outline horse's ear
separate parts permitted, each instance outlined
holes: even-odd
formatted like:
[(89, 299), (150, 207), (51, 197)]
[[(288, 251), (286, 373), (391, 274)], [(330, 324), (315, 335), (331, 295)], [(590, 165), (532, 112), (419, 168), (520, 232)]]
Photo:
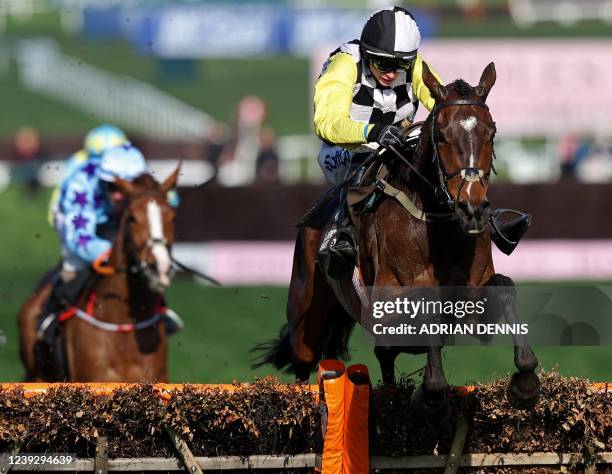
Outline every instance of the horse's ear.
[(423, 72), (422, 76), (425, 84), (428, 88), (432, 96), (436, 102), (441, 102), (445, 100), (447, 96), (447, 93), (444, 87), (433, 74), (424, 60), (423, 62)]
[(484, 70), (480, 79), (479, 84), (476, 89), (478, 95), (485, 101), (491, 89), (496, 81), (496, 72), (495, 67), (493, 62), (490, 62)]
[(132, 183), (128, 181), (118, 177), (115, 177), (114, 183), (119, 190), (126, 196), (127, 196), (133, 193), (133, 187)]
[(177, 184), (180, 170), (182, 162), (180, 162), (174, 172), (169, 176), (165, 180), (161, 185), (161, 190), (165, 193), (175, 188)]

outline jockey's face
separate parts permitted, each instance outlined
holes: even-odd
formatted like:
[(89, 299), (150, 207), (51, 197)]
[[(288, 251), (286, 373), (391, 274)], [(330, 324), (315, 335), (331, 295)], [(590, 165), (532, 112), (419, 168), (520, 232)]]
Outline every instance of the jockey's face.
[(373, 63), (370, 63), (369, 68), (378, 83), (384, 86), (390, 86), (396, 79), (398, 75), (398, 70), (396, 69), (384, 72), (382, 72), (378, 69), (376, 67)]
[(110, 182), (103, 182), (103, 185), (107, 199), (111, 204), (113, 211), (116, 211), (120, 209), (122, 205), (125, 198), (124, 194), (120, 190), (114, 183)]

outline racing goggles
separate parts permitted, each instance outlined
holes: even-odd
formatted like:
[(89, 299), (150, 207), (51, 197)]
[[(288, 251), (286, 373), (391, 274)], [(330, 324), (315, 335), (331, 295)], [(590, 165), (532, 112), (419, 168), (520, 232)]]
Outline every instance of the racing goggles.
[(385, 73), (394, 71), (401, 70), (409, 71), (414, 63), (414, 59), (408, 60), (397, 58), (384, 57), (376, 56), (369, 56), (369, 63), (381, 73)]

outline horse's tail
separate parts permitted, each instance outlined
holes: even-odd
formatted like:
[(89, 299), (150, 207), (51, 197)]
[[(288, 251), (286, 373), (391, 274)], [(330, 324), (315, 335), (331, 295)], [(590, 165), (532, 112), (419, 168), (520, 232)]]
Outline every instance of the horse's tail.
[(290, 330), (286, 323), (281, 329), (277, 338), (255, 345), (250, 351), (250, 353), (259, 355), (253, 362), (250, 368), (255, 369), (269, 364), (274, 366), (275, 368), (284, 372), (289, 373), (295, 370), (290, 339)]

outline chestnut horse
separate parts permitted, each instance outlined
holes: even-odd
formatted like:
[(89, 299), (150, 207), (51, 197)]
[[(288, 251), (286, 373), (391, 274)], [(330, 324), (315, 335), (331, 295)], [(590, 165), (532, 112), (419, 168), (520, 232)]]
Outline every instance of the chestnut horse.
[[(493, 140), (496, 129), (485, 101), (497, 78), (493, 62), (484, 69), (478, 86), (473, 87), (460, 79), (446, 86), (439, 83), (424, 63), (423, 78), (437, 104), (423, 125), (421, 135), (413, 157), (388, 162), (390, 170), (382, 199), (372, 210), (361, 214), (358, 238), (359, 266), (365, 287), (462, 287), (475, 288), (500, 286), (509, 289), (498, 309), (509, 323), (518, 323), (514, 284), (510, 278), (495, 273), (491, 250), (491, 233), (487, 224), (491, 209), (487, 197), (488, 179), (493, 167)], [(335, 281), (323, 274), (316, 260), (322, 239), (331, 225), (329, 219), (326, 226), (302, 225), (297, 235), (287, 308), (288, 324), (282, 329), (278, 339), (257, 346), (254, 350), (264, 352), (256, 365), (271, 363), (279, 369), (287, 368), (295, 373), (298, 380), (307, 380), (321, 357), (334, 358), (346, 355), (348, 338), (355, 322), (360, 322), (362, 305), (350, 276)], [(429, 407), (440, 406), (446, 396), (448, 385), (442, 368), (441, 347), (394, 347), (377, 346), (375, 350), (385, 384), (394, 384), (395, 359), (400, 352), (428, 353), (422, 384), (413, 397)], [(524, 336), (516, 334), (513, 338), (516, 372), (508, 387), (508, 398), (517, 406), (529, 406), (538, 399), (539, 381), (534, 371), (538, 362)], [(432, 218), (441, 214), (452, 217), (443, 223)], [(392, 154), (388, 149), (381, 155), (385, 157)]]
[(37, 326), (40, 313), (51, 292), (51, 283), (44, 280), (22, 306), (17, 318), (20, 332), (21, 357), (27, 372), (26, 381), (56, 381), (60, 378), (80, 382), (100, 381), (129, 382), (167, 382), (167, 337), (163, 323), (157, 315), (165, 288), (169, 285), (170, 250), (174, 237), (174, 209), (167, 203), (166, 193), (177, 185), (178, 167), (161, 185), (147, 173), (130, 182), (116, 179), (115, 183), (125, 197), (124, 206), (107, 265), (94, 264), (98, 272), (89, 283), (86, 290), (78, 297), (71, 312), (78, 310), (83, 317), (73, 316), (63, 322), (60, 330), (65, 356), (64, 368), (56, 367), (56, 358), (46, 344), (37, 339)]

